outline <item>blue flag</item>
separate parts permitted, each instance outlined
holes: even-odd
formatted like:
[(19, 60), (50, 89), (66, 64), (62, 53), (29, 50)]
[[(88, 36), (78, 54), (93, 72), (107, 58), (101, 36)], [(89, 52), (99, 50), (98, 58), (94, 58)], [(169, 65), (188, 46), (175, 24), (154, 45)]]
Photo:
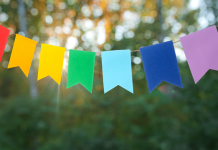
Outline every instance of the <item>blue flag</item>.
[(103, 77), (104, 89), (104, 93), (108, 92), (110, 90), (119, 85), (120, 86), (124, 88), (130, 92), (133, 93), (132, 71), (131, 66), (131, 59), (130, 50), (118, 50), (114, 51), (102, 52), (102, 63)]
[(145, 72), (146, 76), (147, 84), (148, 84), (149, 92), (151, 92), (163, 81), (173, 84), (180, 87), (183, 87), (177, 61), (173, 44), (172, 40), (168, 42), (163, 43), (145, 47), (140, 48), (140, 52), (141, 54)]

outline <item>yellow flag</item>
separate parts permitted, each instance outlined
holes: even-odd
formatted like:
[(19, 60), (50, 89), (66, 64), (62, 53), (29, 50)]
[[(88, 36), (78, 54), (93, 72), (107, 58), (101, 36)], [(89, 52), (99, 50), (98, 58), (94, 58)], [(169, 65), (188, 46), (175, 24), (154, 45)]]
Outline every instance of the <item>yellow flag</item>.
[(16, 34), (16, 36), (14, 44), (11, 55), (9, 63), (8, 68), (18, 67), (19, 66), (26, 76), (27, 78), (28, 76), (31, 65), (33, 57), (37, 43), (37, 42), (31, 39), (25, 37), (18, 34)]
[(56, 46), (54, 46), (46, 44), (42, 44), (41, 47), (40, 60), (39, 65), (38, 76), (38, 80), (39, 80), (45, 77), (49, 76), (52, 78), (60, 85), (62, 72), (63, 62), (64, 60), (65, 48)]

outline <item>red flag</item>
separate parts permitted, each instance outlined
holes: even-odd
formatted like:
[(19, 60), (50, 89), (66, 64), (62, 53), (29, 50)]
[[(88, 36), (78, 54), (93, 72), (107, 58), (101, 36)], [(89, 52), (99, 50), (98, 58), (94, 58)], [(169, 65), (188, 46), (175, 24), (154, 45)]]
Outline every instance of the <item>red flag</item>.
[(0, 25), (0, 63), (4, 52), (5, 47), (9, 36), (10, 30)]

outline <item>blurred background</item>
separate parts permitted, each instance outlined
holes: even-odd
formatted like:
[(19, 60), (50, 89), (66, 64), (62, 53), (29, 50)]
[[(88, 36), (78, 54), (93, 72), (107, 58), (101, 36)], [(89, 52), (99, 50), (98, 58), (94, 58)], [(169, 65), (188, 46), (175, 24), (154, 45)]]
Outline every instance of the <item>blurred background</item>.
[(49, 77), (36, 82), (38, 69), (40, 52), (40, 44), (36, 49), (29, 77), (28, 79), (19, 68), (7, 69), (8, 63), (16, 34), (20, 34), (39, 42), (64, 47), (68, 49), (73, 49), (96, 52), (127, 49), (136, 50), (143, 46), (147, 46), (171, 40), (176, 41), (181, 37), (212, 25), (218, 25), (218, 0), (22, 0), (0, 0), (0, 24), (10, 29), (11, 31), (0, 66), (0, 150), (7, 150), (95, 150), (214, 150), (218, 150), (218, 84), (218, 73), (211, 70), (195, 85), (180, 42), (174, 44), (184, 88), (179, 88), (164, 82), (149, 94), (140, 53), (136, 52), (132, 53), (132, 67), (134, 90), (134, 95), (119, 86), (104, 94), (103, 90), (101, 56), (96, 56), (94, 81), (93, 86), (93, 94), (89, 93), (85, 88), (79, 85), (66, 89), (68, 58), (68, 52), (66, 52), (63, 69), (62, 82), (60, 86)]

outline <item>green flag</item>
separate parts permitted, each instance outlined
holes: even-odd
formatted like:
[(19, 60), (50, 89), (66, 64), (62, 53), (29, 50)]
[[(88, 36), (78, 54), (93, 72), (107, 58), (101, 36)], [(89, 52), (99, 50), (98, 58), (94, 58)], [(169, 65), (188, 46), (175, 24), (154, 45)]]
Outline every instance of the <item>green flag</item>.
[(70, 50), (69, 53), (68, 73), (67, 86), (67, 88), (69, 88), (75, 85), (80, 83), (82, 85), (91, 93), (92, 93), (93, 82), (94, 74), (95, 56), (95, 52), (82, 51), (76, 50)]

